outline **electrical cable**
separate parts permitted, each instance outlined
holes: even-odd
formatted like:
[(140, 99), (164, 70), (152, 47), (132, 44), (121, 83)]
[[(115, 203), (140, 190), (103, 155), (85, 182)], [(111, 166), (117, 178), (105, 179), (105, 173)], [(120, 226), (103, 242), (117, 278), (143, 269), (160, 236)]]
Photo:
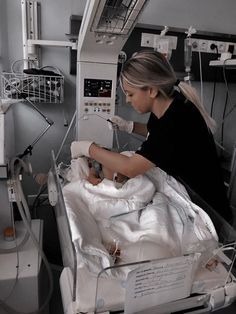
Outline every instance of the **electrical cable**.
[[(213, 117), (213, 111), (215, 98), (216, 86), (216, 77), (214, 80), (213, 88), (212, 99), (210, 107), (210, 116)], [(216, 74), (216, 71), (215, 72)]]
[(227, 273), (227, 275), (225, 280), (224, 287), (227, 283), (230, 275), (231, 275), (232, 269), (234, 266), (235, 261), (236, 257), (236, 242), (231, 242), (233, 243), (230, 243), (223, 245), (214, 251), (214, 254), (206, 261), (205, 266), (206, 266), (209, 261), (216, 256), (217, 256), (218, 252), (222, 252), (232, 250), (234, 254), (232, 259), (231, 261), (231, 265)]
[(200, 82), (200, 96), (201, 102), (203, 105), (204, 101), (203, 88), (203, 82), (202, 67), (201, 52), (202, 51), (198, 50), (199, 60), (199, 66)]
[(75, 111), (72, 117), (71, 121), (67, 130), (61, 144), (59, 149), (56, 155), (55, 160), (57, 161), (60, 155), (62, 149), (66, 140), (71, 129), (74, 123), (76, 116), (76, 111)]
[(114, 130), (115, 139), (117, 147), (117, 150), (120, 151), (120, 147), (118, 138), (117, 129), (116, 127)]
[(32, 63), (32, 65), (37, 65), (38, 62), (36, 60), (22, 59), (17, 59), (19, 60), (14, 60), (16, 61), (12, 62), (11, 67), (11, 72), (14, 73), (18, 73), (16, 72), (15, 72), (14, 67), (17, 63), (23, 61), (27, 61), (28, 63)]
[(13, 78), (7, 78), (5, 73), (4, 80), (4, 93), (8, 98), (13, 99), (17, 99), (21, 100), (26, 98), (36, 100), (43, 102), (58, 102), (60, 95), (58, 88), (60, 88), (61, 81), (61, 77), (47, 76), (33, 75), (26, 77), (17, 77), (17, 73)]
[(36, 210), (38, 206), (38, 204), (37, 203), (40, 197), (45, 190), (46, 192), (47, 187), (45, 183), (44, 185), (41, 185), (37, 194), (32, 205), (31, 210), (33, 218), (37, 218), (36, 211)]
[[(217, 79), (218, 69), (216, 66), (214, 69), (214, 81), (213, 88), (212, 99), (210, 109), (210, 116), (213, 117), (213, 111), (215, 98), (216, 86)], [(216, 49), (216, 60), (218, 60), (218, 58), (219, 54), (217, 45), (213, 44), (211, 45), (211, 49)]]
[[(4, 80), (8, 82), (8, 85), (17, 92), (16, 96), (23, 96), (22, 98), (26, 99), (26, 95), (24, 93), (28, 95), (28, 99), (30, 97), (34, 98), (39, 98), (38, 101), (51, 102), (57, 102), (57, 99), (60, 95), (59, 91), (55, 88), (61, 86), (61, 78), (63, 78), (63, 74), (57, 67), (53, 66), (49, 66), (47, 65), (40, 68), (36, 68), (38, 61), (25, 59), (21, 59), (14, 61), (11, 65), (11, 71), (15, 76), (9, 79), (6, 78), (6, 75), (3, 74)], [(32, 63), (32, 68), (36, 71), (30, 76), (21, 76), (25, 74), (30, 75), (30, 73), (26, 73), (16, 72), (14, 68), (17, 63), (23, 61), (27, 61), (28, 63)], [(46, 74), (45, 68), (50, 68), (56, 71), (57, 73), (52, 72), (52, 75), (48, 70)], [(8, 86), (4, 86), (4, 93), (7, 94)], [(18, 88), (13, 84), (9, 84), (12, 80), (16, 84)], [(11, 97), (12, 95), (12, 90), (8, 90)], [(39, 70), (43, 70), (45, 71), (45, 75), (42, 71), (42, 75)], [(39, 84), (43, 82), (43, 87)], [(23, 89), (20, 93), (19, 88)], [(54, 85), (54, 90), (51, 85)], [(55, 86), (59, 84), (60, 86)]]
[(231, 160), (231, 165), (230, 169), (231, 173), (230, 177), (229, 184), (227, 192), (227, 195), (230, 202), (231, 204), (231, 200), (233, 189), (235, 184), (236, 170), (236, 141), (234, 145), (233, 154)]
[(230, 59), (226, 59), (225, 61), (224, 59), (223, 68), (223, 76), (227, 92), (228, 92), (229, 102), (230, 106), (232, 106), (230, 110), (226, 113), (224, 118), (221, 123), (224, 123), (225, 120), (231, 113), (236, 107), (236, 104), (233, 104), (233, 103), (229, 89), (228, 83), (226, 75), (226, 69), (225, 64), (227, 60), (228, 60)]
[(224, 120), (227, 106), (228, 100), (228, 92), (227, 90), (226, 94), (224, 106), (222, 117), (221, 130), (221, 140), (220, 142), (223, 147), (224, 147)]
[(94, 113), (90, 114), (89, 113), (84, 115), (79, 119), (86, 119), (87, 116), (96, 116), (112, 124), (113, 127), (114, 125), (113, 130), (115, 135), (116, 145), (118, 149), (118, 151), (120, 147), (117, 133), (117, 125), (108, 118), (109, 119), (102, 117), (104, 116), (100, 116), (99, 114)]

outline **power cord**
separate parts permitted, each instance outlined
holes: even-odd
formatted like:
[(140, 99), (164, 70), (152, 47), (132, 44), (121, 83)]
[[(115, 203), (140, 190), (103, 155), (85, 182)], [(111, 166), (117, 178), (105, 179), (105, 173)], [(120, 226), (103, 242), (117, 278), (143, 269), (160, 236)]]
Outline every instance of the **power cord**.
[[(210, 111), (210, 116), (213, 117), (213, 111), (215, 98), (216, 84), (217, 79), (218, 69), (216, 66), (214, 69), (214, 78), (213, 91), (211, 104)], [(210, 49), (212, 50), (216, 50), (216, 60), (217, 60), (219, 56), (218, 47), (217, 45), (213, 44), (211, 44)]]

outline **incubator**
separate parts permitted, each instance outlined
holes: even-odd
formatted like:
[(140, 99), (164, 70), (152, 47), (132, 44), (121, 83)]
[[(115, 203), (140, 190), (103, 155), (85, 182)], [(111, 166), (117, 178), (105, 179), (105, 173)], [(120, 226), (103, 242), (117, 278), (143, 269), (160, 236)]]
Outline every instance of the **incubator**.
[(53, 184), (53, 193), (57, 195), (57, 202), (54, 204), (64, 267), (60, 279), (60, 284), (64, 313), (105, 313), (116, 311), (127, 313), (174, 313), (180, 311), (184, 313), (208, 313), (230, 305), (236, 299), (235, 259), (236, 234), (233, 228), (225, 221), (197, 195), (158, 168), (153, 169), (144, 175), (128, 180), (121, 188), (117, 188), (113, 181), (104, 179), (98, 186), (94, 186), (86, 180), (86, 161), (82, 158), (74, 159), (67, 171), (56, 164), (54, 154), (52, 154), (52, 166), (49, 179)]

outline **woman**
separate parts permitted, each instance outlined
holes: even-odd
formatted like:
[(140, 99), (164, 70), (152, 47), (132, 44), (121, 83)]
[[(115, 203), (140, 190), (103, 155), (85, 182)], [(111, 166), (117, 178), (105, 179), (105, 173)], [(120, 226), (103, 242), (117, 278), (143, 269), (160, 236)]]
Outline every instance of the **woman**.
[(195, 89), (183, 82), (178, 81), (173, 69), (166, 58), (160, 53), (153, 51), (141, 51), (128, 60), (124, 65), (120, 77), (121, 85), (128, 101), (139, 114), (151, 112), (147, 125), (125, 120), (116, 116), (112, 118), (112, 122), (116, 124), (120, 130), (137, 133), (148, 137), (132, 157), (128, 157), (115, 152), (107, 151), (91, 142), (83, 141), (72, 143), (71, 150), (73, 158), (83, 155), (93, 158), (113, 171), (118, 172), (128, 177), (134, 177), (145, 172), (151, 168), (157, 166), (188, 186), (198, 194), (227, 220), (231, 221), (232, 217), (228, 204), (215, 145), (212, 133), (215, 128), (215, 122), (208, 114), (200, 102)]

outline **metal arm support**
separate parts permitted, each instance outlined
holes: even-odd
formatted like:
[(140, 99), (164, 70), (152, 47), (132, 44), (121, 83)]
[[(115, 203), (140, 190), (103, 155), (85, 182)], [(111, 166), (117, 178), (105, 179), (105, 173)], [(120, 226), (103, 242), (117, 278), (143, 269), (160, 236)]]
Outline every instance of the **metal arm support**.
[(32, 150), (34, 146), (48, 130), (54, 123), (54, 122), (42, 113), (34, 104), (30, 99), (21, 93), (17, 87), (12, 84), (10, 80), (7, 80), (9, 85), (16, 90), (20, 97), (28, 102), (44, 119), (47, 123), (48, 125), (43, 131), (33, 142), (33, 143), (28, 146), (23, 153), (18, 156), (21, 158), (29, 154), (32, 155)]

